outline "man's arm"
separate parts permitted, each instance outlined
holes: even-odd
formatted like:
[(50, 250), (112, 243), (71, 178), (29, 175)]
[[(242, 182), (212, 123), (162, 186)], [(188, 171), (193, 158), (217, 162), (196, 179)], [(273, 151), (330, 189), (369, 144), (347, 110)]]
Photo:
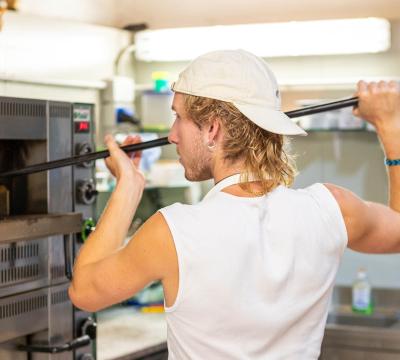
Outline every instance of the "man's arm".
[(387, 206), (376, 203), (364, 201), (348, 190), (332, 184), (324, 184), (332, 193), (339, 205), (345, 222), (348, 236), (348, 247), (356, 251), (367, 253), (391, 253), (400, 252), (400, 213)]
[(73, 280), (69, 289), (69, 294), (72, 302), (78, 307), (87, 311), (94, 312), (127, 299), (131, 297), (150, 283), (157, 280), (165, 281), (174, 277), (178, 272), (177, 258), (173, 241), (169, 228), (162, 215), (158, 211), (143, 224), (126, 246), (117, 250), (100, 260), (79, 266), (75, 266)]
[[(373, 253), (389, 253), (400, 252), (400, 166), (388, 166), (389, 194), (389, 206), (371, 202), (363, 201), (350, 191), (331, 184), (325, 184), (338, 202), (346, 225), (348, 236), (348, 246), (352, 249), (360, 252)], [(361, 81), (358, 86), (359, 107), (354, 110), (354, 114), (361, 117), (375, 126), (380, 141), (387, 159), (400, 159), (400, 96), (399, 85), (394, 82), (387, 83), (383, 82), (366, 84)]]
[[(107, 142), (111, 155), (107, 160), (107, 166), (117, 179), (117, 184), (95, 230), (89, 237), (81, 249), (74, 266), (73, 277), (69, 290), (69, 295), (72, 301), (77, 307), (90, 311), (95, 311), (126, 299), (130, 297), (154, 280), (165, 280), (170, 272), (177, 271), (177, 263), (174, 244), (168, 226), (160, 212), (152, 216), (135, 234), (127, 246), (123, 247), (124, 240), (140, 200), (144, 186), (144, 177), (137, 168), (140, 158), (139, 154), (128, 156), (120, 149), (113, 139), (109, 138)], [(125, 144), (138, 142), (140, 140), (131, 138), (127, 140)]]

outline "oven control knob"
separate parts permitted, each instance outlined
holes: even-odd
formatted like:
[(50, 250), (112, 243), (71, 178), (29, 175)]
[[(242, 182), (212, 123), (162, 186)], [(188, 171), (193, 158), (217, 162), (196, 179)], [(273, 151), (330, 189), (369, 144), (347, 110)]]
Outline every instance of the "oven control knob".
[(94, 320), (93, 318), (89, 317), (84, 321), (82, 326), (81, 327), (81, 332), (82, 336), (84, 335), (88, 335), (92, 341), (96, 339), (97, 329), (97, 324)]
[[(75, 153), (77, 154), (75, 155), (84, 155), (90, 153), (92, 153), (92, 148), (90, 144), (85, 142), (86, 143), (83, 143), (77, 144)], [(81, 167), (89, 168), (93, 165), (93, 161), (88, 161), (77, 165)]]
[(91, 180), (85, 180), (77, 183), (77, 201), (82, 204), (89, 205), (93, 204), (95, 200), (98, 193), (98, 192), (95, 188), (95, 183)]
[(94, 360), (94, 356), (93, 355), (89, 353), (86, 353), (82, 355), (77, 359), (82, 360)]

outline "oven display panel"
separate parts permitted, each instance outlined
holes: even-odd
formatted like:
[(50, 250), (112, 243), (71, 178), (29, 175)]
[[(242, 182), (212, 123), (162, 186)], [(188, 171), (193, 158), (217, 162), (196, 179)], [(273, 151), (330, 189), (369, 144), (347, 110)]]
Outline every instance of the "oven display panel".
[(90, 131), (91, 109), (92, 108), (88, 107), (81, 106), (74, 109), (73, 119), (74, 121), (74, 129), (75, 133), (89, 133)]

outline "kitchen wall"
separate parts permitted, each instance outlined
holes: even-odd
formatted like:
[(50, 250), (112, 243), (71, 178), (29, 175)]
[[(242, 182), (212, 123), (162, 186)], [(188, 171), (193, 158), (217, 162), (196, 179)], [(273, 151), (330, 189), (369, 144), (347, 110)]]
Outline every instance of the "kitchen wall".
[[(296, 138), (293, 142), (293, 151), (298, 154), (298, 166), (300, 173), (295, 182), (295, 187), (303, 187), (315, 182), (330, 182), (348, 188), (364, 199), (381, 203), (387, 203), (387, 181), (386, 170), (383, 162), (384, 156), (375, 133), (367, 132), (312, 132), (305, 138)], [(337, 278), (337, 283), (341, 285), (347, 285), (351, 284), (359, 267), (365, 267), (368, 272), (372, 285), (378, 287), (391, 287), (400, 288), (400, 255), (370, 255), (362, 254), (346, 249)]]
[[(0, 96), (46, 99), (63, 101), (95, 103), (96, 119), (100, 119), (100, 92), (106, 85), (104, 81), (115, 75), (114, 62), (119, 52), (131, 43), (131, 36), (129, 32), (109, 27), (85, 24), (77, 22), (21, 13), (16, 13), (9, 11), (4, 18), (4, 26), (0, 34)], [(130, 57), (124, 57), (120, 69), (124, 74), (131, 75)], [(98, 122), (96, 128), (100, 128)]]
[[(354, 83), (362, 78), (400, 77), (400, 20), (391, 21), (391, 27), (392, 45), (390, 50), (384, 53), (372, 54), (361, 54), (341, 56), (319, 56), (276, 58), (271, 58), (266, 60), (274, 72), (283, 91), (287, 90), (291, 92), (296, 92), (300, 90), (316, 90), (322, 93), (328, 89), (335, 89), (344, 90), (345, 93), (354, 89)], [(189, 62), (145, 62), (137, 61), (135, 67), (135, 78), (137, 83), (142, 84), (149, 84), (151, 81), (151, 73), (157, 70), (170, 72), (171, 80), (176, 79), (178, 74)], [(284, 99), (283, 107), (288, 108), (293, 105), (290, 101), (285, 101), (285, 95)], [(285, 94), (290, 100), (291, 94)]]
[[(316, 182), (330, 182), (348, 188), (366, 200), (387, 203), (387, 181), (386, 170), (383, 163), (384, 155), (374, 132), (326, 132), (312, 132), (306, 137), (294, 138), (292, 144), (293, 152), (298, 155), (298, 167), (300, 172), (293, 187), (304, 187)], [(400, 21), (393, 21), (392, 26), (392, 49), (386, 53), (344, 56), (304, 57), (267, 59), (281, 85), (284, 111), (298, 107), (297, 101), (301, 99), (334, 99), (351, 96), (355, 88), (356, 81), (360, 79), (393, 78), (400, 79)], [(368, 255), (346, 250), (337, 277), (337, 284), (350, 285), (354, 278), (358, 267), (363, 266), (367, 268), (373, 286), (400, 288), (400, 255)], [(151, 71), (169, 71), (171, 80), (176, 79), (178, 74), (188, 63), (179, 63), (135, 62), (135, 78), (138, 83), (151, 85)], [(164, 157), (174, 157), (174, 148), (164, 149)], [(205, 191), (211, 184), (207, 183), (203, 186)]]

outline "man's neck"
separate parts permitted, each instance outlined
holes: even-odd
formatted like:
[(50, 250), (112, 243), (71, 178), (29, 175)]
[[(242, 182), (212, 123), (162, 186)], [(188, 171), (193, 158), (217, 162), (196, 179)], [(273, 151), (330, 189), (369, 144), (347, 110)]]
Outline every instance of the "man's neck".
[[(217, 160), (213, 168), (213, 173), (214, 185), (226, 178), (233, 175), (243, 173), (245, 172), (245, 167), (244, 169), (243, 163), (226, 164), (226, 162), (219, 162)], [(237, 184), (229, 186), (223, 190), (221, 190), (237, 196), (246, 196), (244, 197), (253, 196), (258, 196), (263, 193), (263, 189), (262, 184), (254, 179), (249, 179), (248, 188), (247, 190)]]
[(235, 165), (229, 166), (231, 167), (217, 166), (215, 167), (213, 172), (214, 184), (216, 184), (222, 180), (232, 175), (239, 174), (244, 171), (242, 166)]

